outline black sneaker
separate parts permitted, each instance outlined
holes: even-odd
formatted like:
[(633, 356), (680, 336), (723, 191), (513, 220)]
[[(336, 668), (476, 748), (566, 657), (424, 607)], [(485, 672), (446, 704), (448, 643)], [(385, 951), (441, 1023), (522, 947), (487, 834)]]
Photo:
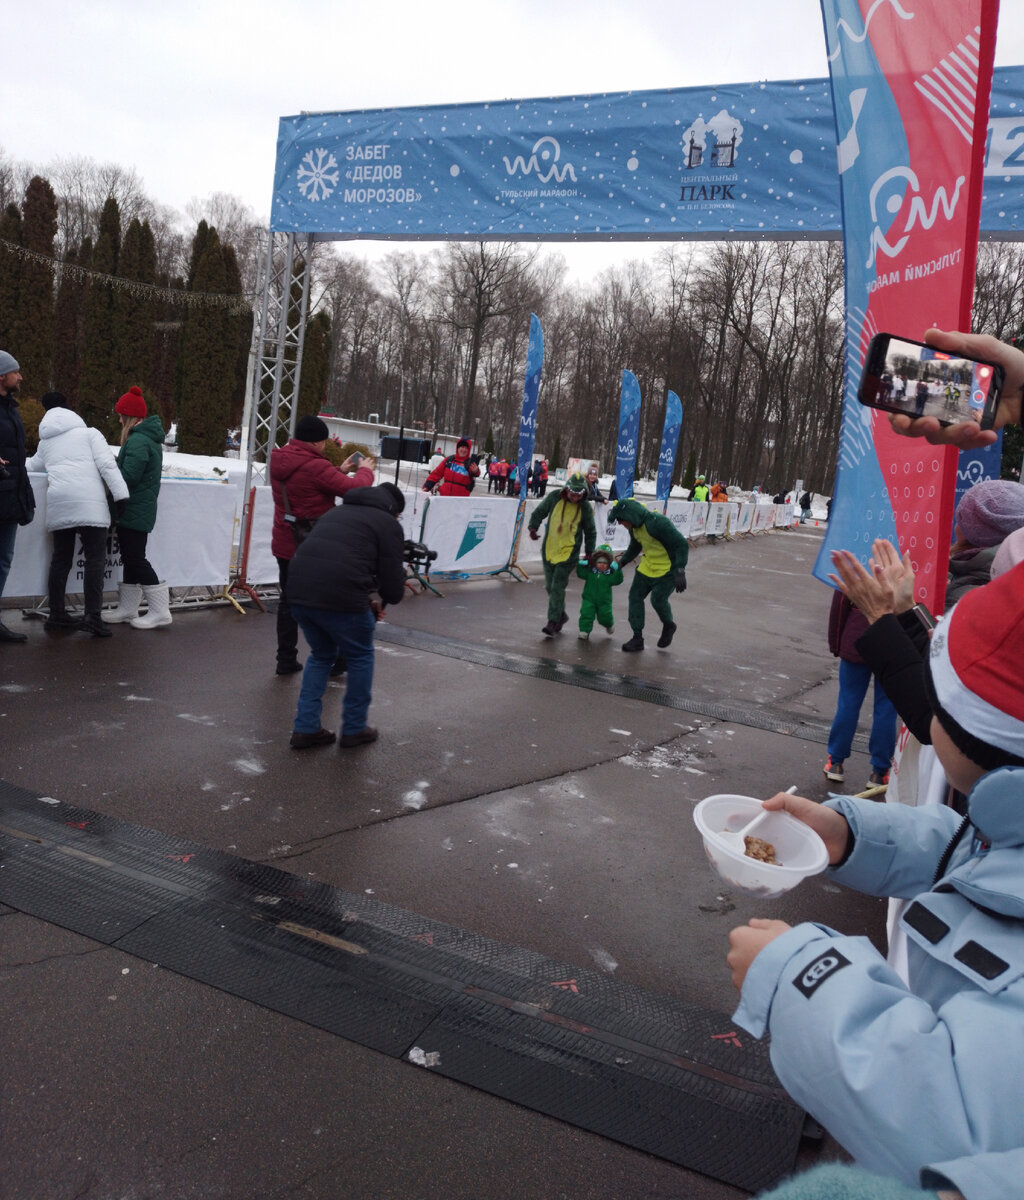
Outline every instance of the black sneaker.
[(354, 734), (346, 735), (342, 735), (339, 740), (339, 746), (343, 748), (351, 748), (371, 743), (377, 740), (379, 735), (377, 729), (367, 726), (362, 730)]
[(10, 629), (0, 621), (0, 642), (19, 643), (27, 642), (27, 635)]
[(333, 743), (336, 739), (336, 734), (322, 727), (319, 731), (312, 733), (293, 732), (290, 739), (290, 747), (297, 750), (323, 746)]
[(559, 633), (569, 620), (568, 615), (564, 610), (556, 623), (557, 630)]
[(275, 674), (279, 675), (288, 675), (302, 671), (303, 667), (302, 663), (296, 659), (286, 661), (278, 661)]
[(78, 629), (82, 632), (87, 633), (94, 637), (99, 637), (108, 638), (113, 636), (113, 632), (108, 625), (103, 622), (99, 614), (88, 614), (77, 623)]
[(644, 648), (644, 640), (642, 635), (634, 633), (633, 637), (621, 647), (623, 651), (630, 652), (642, 651)]
[(44, 629), (48, 630), (63, 629), (78, 629), (80, 625), (80, 618), (71, 615), (66, 612), (51, 612), (44, 622)]
[(677, 628), (676, 624), (674, 622), (663, 625), (662, 633), (657, 643), (658, 648), (667, 648), (671, 643)]
[(549, 620), (542, 628), (542, 633), (547, 637), (554, 637), (559, 631), (560, 627), (557, 622)]

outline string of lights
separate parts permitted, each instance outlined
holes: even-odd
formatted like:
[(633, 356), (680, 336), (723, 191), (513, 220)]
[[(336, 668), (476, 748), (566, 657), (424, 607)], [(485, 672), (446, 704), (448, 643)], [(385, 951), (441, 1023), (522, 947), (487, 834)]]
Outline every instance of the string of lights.
[(80, 283), (97, 283), (142, 299), (151, 299), (189, 307), (224, 308), (232, 315), (250, 312), (255, 299), (255, 295), (210, 293), (160, 286), (109, 274), (57, 259), (0, 237), (0, 250), (22, 261), (30, 261), (48, 268), (56, 280), (65, 275)]

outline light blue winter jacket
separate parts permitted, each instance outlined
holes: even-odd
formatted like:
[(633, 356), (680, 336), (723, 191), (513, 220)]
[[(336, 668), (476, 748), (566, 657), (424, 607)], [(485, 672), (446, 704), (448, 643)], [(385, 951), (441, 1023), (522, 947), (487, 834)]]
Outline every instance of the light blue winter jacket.
[(844, 936), (823, 925), (804, 923), (776, 938), (757, 955), (748, 971), (734, 1019), (757, 1037), (770, 1031), (772, 1063), (785, 1088), (867, 1169), (931, 1187), (956, 1186), (968, 1200), (1002, 1200), (1022, 1193), (1024, 1164), (1024, 768), (1004, 768), (982, 777), (968, 796), (971, 824), (959, 839), (937, 886), (931, 886), (935, 871), (962, 818), (939, 806), (916, 808), (834, 796), (827, 804), (846, 817), (855, 840), (851, 856), (829, 875), (867, 894), (913, 899), (902, 919), (909, 939), (909, 989), (865, 938)]

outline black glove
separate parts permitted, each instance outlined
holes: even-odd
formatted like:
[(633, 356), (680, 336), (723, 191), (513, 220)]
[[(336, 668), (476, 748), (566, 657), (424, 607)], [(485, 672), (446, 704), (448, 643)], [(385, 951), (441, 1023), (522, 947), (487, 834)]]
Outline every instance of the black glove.
[(685, 569), (681, 567), (676, 569), (674, 573), (675, 593), (682, 593), (686, 591), (687, 587), (687, 583)]
[(114, 506), (116, 518), (119, 519), (122, 517), (127, 506), (128, 500), (126, 498), (115, 501)]
[(538, 530), (533, 528), (529, 528), (529, 536), (531, 540), (539, 540), (539, 534)]

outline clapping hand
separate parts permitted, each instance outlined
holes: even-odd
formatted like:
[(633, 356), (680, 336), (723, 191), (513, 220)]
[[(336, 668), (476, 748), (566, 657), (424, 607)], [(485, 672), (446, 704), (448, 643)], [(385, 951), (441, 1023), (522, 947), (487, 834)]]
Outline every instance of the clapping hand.
[(901, 559), (897, 550), (888, 542), (877, 538), (872, 546), (873, 554), (866, 569), (852, 552), (843, 550), (832, 552), (831, 559), (837, 573), (828, 576), (859, 610), (873, 623), (885, 614), (905, 611), (913, 606), (914, 572), (908, 553)]
[(891, 589), (893, 606), (892, 611), (898, 613), (910, 610), (914, 605), (915, 574), (909, 553), (905, 553), (901, 557), (896, 547), (884, 539), (876, 539), (872, 546), (872, 556), (868, 563), (877, 579), (883, 580), (885, 585)]

